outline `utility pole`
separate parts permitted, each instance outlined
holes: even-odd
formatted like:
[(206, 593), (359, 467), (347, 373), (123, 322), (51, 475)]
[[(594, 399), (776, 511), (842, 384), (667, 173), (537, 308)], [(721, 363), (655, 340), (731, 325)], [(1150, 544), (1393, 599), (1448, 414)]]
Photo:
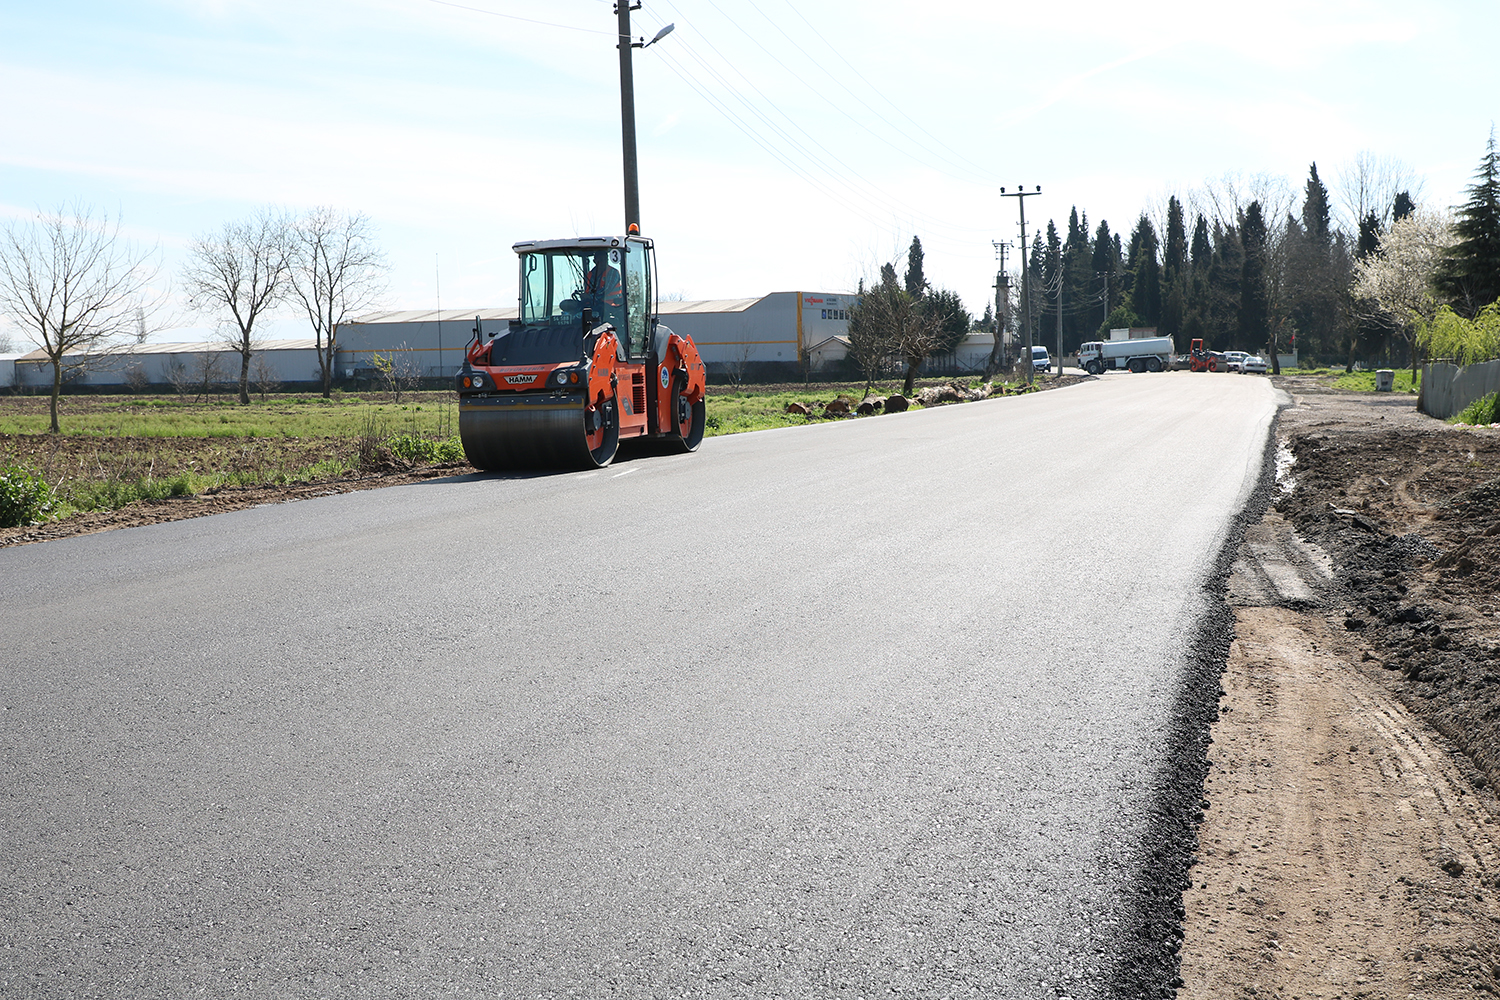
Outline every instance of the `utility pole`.
[(1023, 260), (1022, 273), (1022, 310), (1023, 346), (1022, 350), (1027, 385), (1033, 384), (1034, 368), (1031, 357), (1033, 343), (1030, 322), (1029, 280), (1027, 255), (1026, 226), (1024, 208), (1024, 198), (1042, 193), (1039, 184), (1034, 192), (1026, 192), (1023, 187), (1009, 194), (1003, 186), (1000, 190), (1002, 197), (1017, 197), (1020, 211), (1021, 252)]
[(619, 51), (625, 215), (627, 235), (639, 234), (640, 230), (638, 167), (634, 106), (632, 53), (634, 48), (643, 48), (655, 43), (673, 30), (674, 24), (668, 24), (649, 42), (631, 39), (629, 11), (640, 9), (642, 3), (618, 0), (615, 8), (618, 21), (618, 46)]
[(615, 4), (618, 21), (621, 107), (624, 181), (625, 221), (627, 234), (639, 232), (640, 219), (637, 150), (634, 107), (632, 54), (635, 47), (630, 31), (630, 11), (641, 7), (638, 2), (633, 5), (627, 0), (620, 0)]
[(1057, 374), (1060, 378), (1062, 372), (1063, 346), (1063, 301), (1064, 273), (1066, 254), (1059, 254), (1056, 297), (1057, 307), (1056, 336), (1057, 348)]
[(1112, 272), (1106, 271), (1095, 271), (1095, 276), (1102, 279), (1103, 285), (1101, 295), (1103, 306), (1103, 317), (1101, 321), (1101, 329), (1107, 324), (1110, 308), (1109, 279)]
[(992, 241), (1000, 265), (995, 284), (995, 293), (994, 340), (986, 374), (987, 379), (1002, 368), (1009, 370), (1010, 365), (1005, 343), (1005, 335), (1008, 325), (1009, 294), (1008, 277), (1005, 266), (1006, 251), (1013, 245), (1007, 241)]

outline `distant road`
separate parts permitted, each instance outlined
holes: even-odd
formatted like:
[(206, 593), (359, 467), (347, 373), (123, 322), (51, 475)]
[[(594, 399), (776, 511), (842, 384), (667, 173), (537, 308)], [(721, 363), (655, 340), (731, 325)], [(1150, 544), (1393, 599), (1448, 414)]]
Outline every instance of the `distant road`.
[(1176, 373), (1113, 377), (1038, 395), (709, 440), (697, 455), (635, 460), (587, 474), (452, 479), (0, 550), (0, 994), (7, 997), (468, 996), (1097, 996), (1119, 941), (1123, 893), (1139, 873), (1138, 846), (1204, 577), (1230, 521), (1254, 483), (1275, 404), (1268, 380)]

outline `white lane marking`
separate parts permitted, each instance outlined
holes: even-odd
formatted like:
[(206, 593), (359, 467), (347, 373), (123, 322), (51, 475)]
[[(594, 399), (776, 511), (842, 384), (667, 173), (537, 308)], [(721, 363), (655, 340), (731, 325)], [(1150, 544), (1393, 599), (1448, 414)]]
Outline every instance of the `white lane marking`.
[(619, 478), (626, 475), (633, 473), (637, 469), (631, 468), (612, 476), (612, 478)]

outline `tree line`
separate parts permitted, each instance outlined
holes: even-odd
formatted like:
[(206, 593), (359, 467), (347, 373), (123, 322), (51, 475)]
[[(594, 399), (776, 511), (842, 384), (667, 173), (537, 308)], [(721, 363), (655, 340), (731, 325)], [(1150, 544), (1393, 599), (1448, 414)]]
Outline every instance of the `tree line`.
[[(191, 310), (215, 322), (227, 347), (239, 354), (238, 401), (248, 405), (252, 358), (259, 349), (257, 323), (277, 307), (290, 306), (306, 316), (313, 332), (325, 399), (331, 394), (339, 328), (353, 315), (371, 306), (383, 292), (388, 265), (368, 215), (320, 206), (299, 214), (268, 208), (193, 238), (179, 276)], [(168, 302), (158, 248), (143, 248), (121, 236), (119, 220), (77, 204), (6, 227), (0, 235), (0, 307), (43, 352), (52, 370), (50, 431), (58, 433), (58, 401), (65, 378), (101, 353), (125, 341), (143, 342)]]
[(1169, 196), (1160, 220), (1143, 211), (1126, 240), (1103, 220), (1091, 230), (1086, 213), (1073, 208), (1064, 234), (1052, 220), (1033, 240), (1025, 258), (1032, 287), (1032, 329), (1050, 337), (1060, 314), (1065, 352), (1119, 327), (1154, 327), (1184, 353), (1193, 339), (1202, 338), (1215, 350), (1238, 349), (1275, 355), (1295, 349), (1305, 363), (1344, 364), (1394, 357), (1406, 344), (1415, 363), (1419, 351), (1442, 344), (1433, 328), (1443, 310), (1457, 320), (1473, 322), (1500, 297), (1500, 170), (1493, 131), (1467, 202), (1452, 213), (1420, 208), (1392, 165), (1361, 157), (1347, 181), (1346, 206), (1358, 223), (1352, 232), (1336, 223), (1329, 189), (1312, 163), (1299, 198), (1288, 198), (1283, 188), (1260, 177), (1244, 191), (1230, 185), (1212, 186), (1195, 199), (1201, 207), (1191, 214), (1180, 196)]

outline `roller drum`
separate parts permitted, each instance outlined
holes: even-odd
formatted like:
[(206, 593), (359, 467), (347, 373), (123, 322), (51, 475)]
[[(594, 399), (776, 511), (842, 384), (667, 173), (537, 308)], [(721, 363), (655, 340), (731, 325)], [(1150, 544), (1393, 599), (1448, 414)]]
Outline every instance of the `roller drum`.
[(582, 397), (533, 399), (518, 395), (513, 397), (460, 398), (459, 411), (460, 438), (469, 462), (480, 470), (497, 471), (516, 469), (588, 469), (606, 465), (613, 459), (619, 432), (612, 419), (604, 430), (595, 434), (595, 446), (591, 448)]

